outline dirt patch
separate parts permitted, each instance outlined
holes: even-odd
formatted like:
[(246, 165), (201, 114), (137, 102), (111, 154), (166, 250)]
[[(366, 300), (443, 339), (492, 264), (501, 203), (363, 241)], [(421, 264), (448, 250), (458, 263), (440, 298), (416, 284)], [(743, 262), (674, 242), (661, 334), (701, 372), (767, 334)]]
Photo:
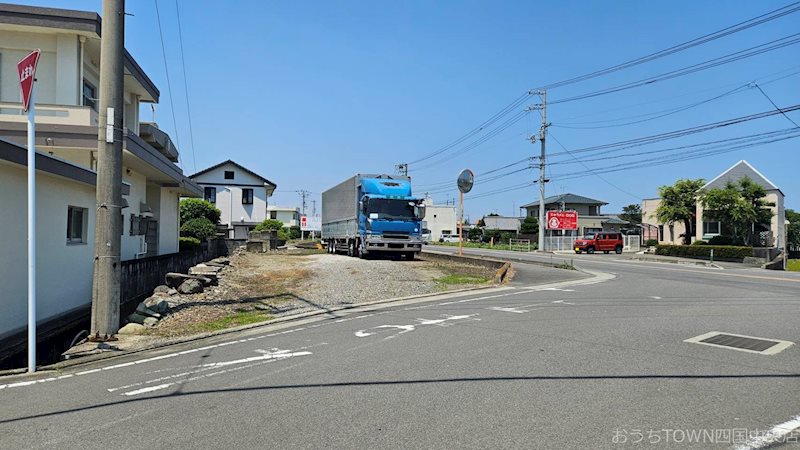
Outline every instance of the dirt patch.
[(263, 254), (247, 253), (231, 257), (231, 265), (220, 275), (219, 286), (214, 286), (199, 294), (171, 296), (172, 311), (147, 333), (159, 337), (176, 337), (221, 329), (268, 320), (285, 315), (317, 310), (326, 310), (332, 307), (406, 296), (440, 292), (490, 283), (494, 275), (493, 271), (479, 266), (450, 262), (413, 260), (361, 259), (310, 251), (299, 253), (273, 253)]

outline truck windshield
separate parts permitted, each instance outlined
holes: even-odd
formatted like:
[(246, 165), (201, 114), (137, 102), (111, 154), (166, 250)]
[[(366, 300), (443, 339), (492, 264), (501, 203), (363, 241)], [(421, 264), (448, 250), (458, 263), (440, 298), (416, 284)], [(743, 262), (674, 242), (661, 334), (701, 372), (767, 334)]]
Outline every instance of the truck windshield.
[(382, 199), (370, 199), (368, 203), (368, 212), (371, 214), (378, 214), (378, 219), (401, 220), (412, 220), (416, 219), (414, 207), (408, 200)]

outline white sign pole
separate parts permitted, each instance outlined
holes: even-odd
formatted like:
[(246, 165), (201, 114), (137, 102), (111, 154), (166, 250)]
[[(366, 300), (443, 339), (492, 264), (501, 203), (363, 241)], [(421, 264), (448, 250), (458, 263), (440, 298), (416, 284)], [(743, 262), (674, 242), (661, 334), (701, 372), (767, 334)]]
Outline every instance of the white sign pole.
[(28, 195), (28, 371), (32, 373), (36, 370), (36, 287), (36, 269), (35, 265), (36, 257), (35, 224), (36, 215), (35, 210), (35, 173), (35, 90), (35, 81), (30, 96), (27, 123), (27, 139), (28, 161), (27, 167)]

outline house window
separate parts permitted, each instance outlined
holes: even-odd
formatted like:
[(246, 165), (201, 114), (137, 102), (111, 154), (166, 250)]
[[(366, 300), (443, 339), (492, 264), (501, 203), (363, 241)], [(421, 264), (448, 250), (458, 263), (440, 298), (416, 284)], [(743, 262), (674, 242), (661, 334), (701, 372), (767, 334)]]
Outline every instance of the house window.
[(277, 219), (277, 211), (270, 211), (270, 219), (274, 219), (273, 220)]
[(209, 202), (212, 203), (216, 203), (216, 188), (212, 187), (205, 187), (204, 190), (204, 199)]
[(658, 240), (660, 241), (664, 241), (664, 225), (659, 225), (658, 228)]
[(242, 204), (253, 204), (253, 189), (245, 188), (246, 189), (242, 189)]
[(234, 172), (232, 171), (224, 171), (224, 178), (230, 180), (234, 179)]
[(77, 244), (86, 243), (87, 229), (87, 209), (73, 206), (68, 206), (67, 231), (67, 244)]
[(83, 99), (82, 102), (83, 106), (88, 106), (97, 112), (97, 101), (96, 88), (91, 84), (88, 81), (84, 80), (83, 84), (82, 95)]
[(703, 234), (706, 235), (712, 235), (710, 234), (719, 235), (720, 233), (720, 222), (716, 221), (711, 222), (703, 222)]
[(447, 235), (452, 234), (452, 231), (448, 229), (444, 229), (440, 231), (442, 235)]

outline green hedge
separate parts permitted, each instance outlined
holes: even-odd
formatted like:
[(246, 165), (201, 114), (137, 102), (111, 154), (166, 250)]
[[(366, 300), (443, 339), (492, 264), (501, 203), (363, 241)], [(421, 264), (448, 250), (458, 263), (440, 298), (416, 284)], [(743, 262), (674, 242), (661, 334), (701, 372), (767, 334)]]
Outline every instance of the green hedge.
[(656, 248), (656, 255), (672, 256), (705, 259), (710, 259), (711, 250), (714, 250), (714, 260), (721, 260), (741, 262), (744, 258), (753, 256), (752, 247), (736, 246), (706, 245), (658, 245)]
[(199, 239), (191, 237), (179, 237), (179, 251), (192, 250), (200, 247), (201, 243)]

